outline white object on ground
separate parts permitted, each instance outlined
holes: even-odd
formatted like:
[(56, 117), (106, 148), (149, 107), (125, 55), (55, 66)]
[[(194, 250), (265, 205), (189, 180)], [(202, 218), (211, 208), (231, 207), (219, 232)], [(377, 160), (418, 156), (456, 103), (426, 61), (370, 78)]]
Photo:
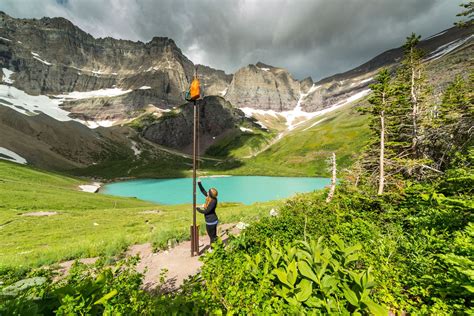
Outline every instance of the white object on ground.
[(226, 88), (220, 92), (221, 96), (225, 96), (228, 90), (228, 88)]
[(236, 228), (240, 229), (238, 230), (243, 230), (247, 228), (250, 225), (243, 222), (238, 222), (240, 223), (236, 224)]
[(95, 182), (93, 184), (87, 185), (80, 185), (79, 188), (84, 192), (93, 193), (97, 193), (101, 186), (101, 183)]
[(3, 37), (0, 37), (0, 39), (6, 41), (11, 42), (11, 40)]
[(13, 84), (14, 80), (11, 79), (11, 76), (14, 72), (6, 68), (2, 68), (3, 74), (4, 74), (2, 80), (5, 83), (9, 84)]
[(253, 130), (248, 128), (242, 127), (240, 127), (240, 130), (243, 132), (253, 132)]
[(273, 208), (272, 208), (269, 213), (270, 216), (278, 216), (278, 211)]
[(143, 86), (138, 89), (143, 90), (147, 90), (152, 88), (149, 86)]
[[(6, 160), (17, 163), (22, 164), (27, 164), (27, 160), (16, 153), (3, 147), (0, 147), (0, 159)], [(8, 157), (3, 157), (6, 156)]]

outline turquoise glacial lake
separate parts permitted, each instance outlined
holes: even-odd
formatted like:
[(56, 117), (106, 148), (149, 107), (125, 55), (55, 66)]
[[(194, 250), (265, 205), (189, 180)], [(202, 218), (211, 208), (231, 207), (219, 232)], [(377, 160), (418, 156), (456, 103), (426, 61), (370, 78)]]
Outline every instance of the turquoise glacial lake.
[[(201, 178), (204, 188), (207, 190), (212, 187), (218, 189), (218, 200), (221, 202), (239, 202), (247, 205), (256, 202), (261, 202), (291, 197), (297, 193), (309, 192), (321, 189), (330, 184), (330, 179), (326, 178), (302, 177), (277, 177), (255, 176), (223, 176), (221, 177), (209, 177)], [(128, 197), (132, 197), (161, 204), (185, 204), (192, 203), (192, 178), (178, 178), (174, 179), (151, 179), (133, 180), (113, 183), (105, 185), (101, 190), (101, 193), (112, 195)], [(204, 197), (197, 188), (198, 204), (204, 203)]]

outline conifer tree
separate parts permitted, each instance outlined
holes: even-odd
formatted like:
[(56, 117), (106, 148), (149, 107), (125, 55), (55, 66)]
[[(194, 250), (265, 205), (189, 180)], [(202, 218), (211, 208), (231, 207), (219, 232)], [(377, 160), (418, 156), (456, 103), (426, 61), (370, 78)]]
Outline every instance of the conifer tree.
[(369, 102), (371, 105), (366, 111), (371, 117), (371, 122), (370, 126), (376, 137), (375, 143), (378, 143), (378, 168), (379, 172), (378, 177), (378, 195), (382, 194), (384, 190), (385, 180), (385, 142), (387, 137), (386, 132), (386, 116), (390, 110), (389, 108), (392, 94), (391, 82), (391, 77), (388, 69), (382, 69), (375, 78), (376, 83), (371, 85), (372, 93)]
[(414, 176), (425, 168), (429, 168), (427, 165), (428, 161), (424, 151), (423, 142), (425, 139), (425, 131), (428, 115), (428, 107), (426, 103), (426, 96), (429, 91), (429, 87), (426, 81), (422, 59), (425, 53), (417, 47), (421, 37), (413, 33), (407, 40), (404, 46), (404, 57), (398, 70), (394, 84), (394, 105), (392, 111), (392, 118), (387, 129), (391, 135), (391, 146), (398, 159), (400, 169), (408, 176)]
[(465, 155), (469, 146), (473, 146), (474, 124), (474, 94), (473, 90), (474, 80), (474, 72), (466, 79), (458, 75), (453, 82), (447, 87), (443, 95), (442, 100), (435, 115), (434, 123), (430, 129), (429, 134), (429, 141), (431, 145), (430, 155), (435, 163), (437, 169), (443, 170), (449, 167), (450, 160), (453, 158), (455, 153), (460, 152)]
[(470, 27), (474, 25), (474, 1), (469, 1), (469, 2), (461, 4), (460, 6), (465, 10), (460, 13), (456, 15), (459, 17), (466, 17), (466, 19), (459, 22), (457, 22), (454, 24), (460, 27)]

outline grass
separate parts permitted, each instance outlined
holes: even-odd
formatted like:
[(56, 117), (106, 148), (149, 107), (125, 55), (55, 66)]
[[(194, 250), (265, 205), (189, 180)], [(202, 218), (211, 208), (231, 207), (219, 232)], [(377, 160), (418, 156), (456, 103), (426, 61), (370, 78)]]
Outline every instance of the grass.
[(275, 135), (276, 134), (256, 129), (252, 129), (252, 131), (245, 131), (245, 132), (238, 130), (228, 135), (212, 146), (205, 153), (210, 156), (222, 158), (242, 158), (250, 156), (259, 150), (259, 149), (268, 144)]
[[(130, 244), (151, 242), (156, 246), (165, 245), (169, 239), (183, 240), (188, 237), (189, 227), (192, 220), (191, 205), (162, 206), (130, 198), (123, 198), (77, 191), (77, 186), (88, 182), (52, 173), (45, 172), (12, 163), (0, 161), (0, 232), (2, 239), (0, 246), (0, 267), (34, 267), (82, 257), (92, 257), (100, 255), (110, 256), (120, 253)], [(218, 210), (221, 222), (249, 221), (265, 214), (280, 202), (270, 202), (245, 206), (233, 203), (220, 203)], [(57, 211), (57, 215), (46, 217), (23, 216), (22, 214), (40, 211)], [(145, 210), (158, 210), (158, 214), (144, 214)], [(204, 234), (203, 217), (198, 216), (199, 222)]]
[[(235, 175), (259, 175), (282, 176), (329, 176), (327, 161), (332, 152), (336, 153), (339, 170), (349, 167), (356, 156), (363, 148), (369, 137), (368, 123), (366, 117), (358, 113), (352, 104), (335, 111), (308, 121), (286, 135), (263, 152), (249, 159), (240, 159), (238, 164), (234, 161), (228, 161), (229, 166), (224, 163), (215, 167), (208, 167), (208, 173), (224, 173)], [(312, 127), (312, 123), (325, 119), (320, 123)]]

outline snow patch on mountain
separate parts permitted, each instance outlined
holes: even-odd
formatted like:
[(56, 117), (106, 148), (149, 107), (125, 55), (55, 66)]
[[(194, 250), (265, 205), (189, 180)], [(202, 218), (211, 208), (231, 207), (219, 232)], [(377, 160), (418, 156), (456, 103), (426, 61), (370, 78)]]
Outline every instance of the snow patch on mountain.
[(79, 185), (79, 189), (84, 192), (90, 193), (94, 193), (98, 192), (101, 186), (101, 183), (97, 182), (92, 183), (94, 184), (84, 185)]
[(3, 147), (0, 147), (0, 159), (10, 161), (21, 164), (27, 164), (27, 160), (16, 153)]
[(132, 140), (131, 142), (132, 144), (131, 148), (133, 151), (135, 156), (139, 156), (140, 155), (142, 151), (137, 147), (137, 143), (136, 142)]
[(51, 66), (52, 64), (42, 59), (41, 59), (39, 54), (34, 52), (31, 52), (31, 53), (33, 56), (33, 58), (39, 61), (48, 66)]
[(292, 111), (286, 111), (279, 113), (286, 118), (287, 129), (291, 131), (299, 124), (295, 124), (295, 121), (299, 119), (304, 121), (313, 118), (316, 112), (311, 113), (303, 111), (301, 105), (302, 101), (310, 94), (314, 93), (320, 86), (313, 84), (307, 93), (300, 93), (300, 96), (296, 106)]
[(56, 97), (64, 100), (61, 101), (67, 101), (72, 99), (75, 100), (103, 97), (113, 97), (121, 95), (126, 94), (132, 91), (133, 90), (123, 90), (119, 88), (107, 88), (109, 89), (104, 89), (89, 91), (82, 92), (76, 91), (70, 92), (66, 94), (58, 95)]
[(68, 116), (69, 112), (65, 111), (59, 107), (61, 100), (50, 99), (49, 97), (43, 95), (35, 96), (29, 95), (23, 91), (11, 86), (4, 85), (0, 85), (0, 105), (9, 107), (25, 115), (35, 115), (43, 113), (59, 121), (69, 121), (73, 119)]
[(261, 115), (270, 115), (275, 117), (278, 118), (278, 114), (279, 116), (281, 112), (277, 112), (273, 110), (268, 110), (256, 109), (248, 107), (244, 107), (239, 109), (244, 112), (245, 116), (250, 118), (251, 117), (255, 116), (256, 114)]
[[(371, 89), (365, 89), (325, 109), (314, 112), (306, 112), (302, 110), (301, 103), (307, 96), (317, 90), (320, 87), (313, 85), (307, 93), (301, 93), (297, 105), (293, 110), (289, 111), (278, 112), (271, 110), (264, 110), (249, 108), (241, 108), (247, 117), (255, 117), (255, 115), (270, 115), (276, 117), (274, 118), (282, 117), (286, 119), (287, 130), (290, 131), (311, 119), (338, 109), (349, 103), (353, 102), (364, 97), (370, 93)], [(264, 126), (262, 122), (257, 121), (258, 125)], [(310, 128), (321, 122), (316, 122), (314, 125), (309, 127)]]
[(114, 125), (117, 121), (111, 120), (99, 120), (95, 121), (86, 121), (82, 122), (82, 121), (80, 122), (86, 125), (86, 126), (92, 129), (94, 129), (100, 127), (110, 127)]
[(434, 38), (444, 34), (448, 31), (446, 30), (447, 31), (443, 31), (430, 36), (425, 39), (426, 40)]
[[(75, 120), (91, 128), (104, 127), (109, 127), (114, 125), (118, 121), (110, 120), (88, 121), (83, 121), (69, 117), (70, 112), (64, 110), (59, 106), (66, 101), (100, 97), (107, 97), (116, 96), (131, 92), (133, 90), (124, 90), (117, 88), (104, 89), (85, 92), (73, 92), (66, 94), (49, 97), (44, 95), (34, 96), (28, 94), (23, 91), (11, 86), (5, 85), (0, 85), (0, 106), (6, 106), (26, 115), (36, 115), (43, 113), (59, 121), (66, 121)], [(4, 74), (8, 75), (8, 79), (12, 72), (7, 70), (3, 69)], [(4, 80), (4, 82), (9, 82)]]
[(474, 35), (473, 35), (468, 36), (468, 37), (450, 42), (439, 47), (434, 51), (430, 54), (426, 60), (436, 60), (444, 56), (453, 51), (464, 44), (473, 38), (474, 38)]
[(9, 84), (13, 84), (14, 81), (11, 78), (11, 76), (14, 72), (6, 68), (2, 68), (3, 74), (2, 81), (5, 83)]

